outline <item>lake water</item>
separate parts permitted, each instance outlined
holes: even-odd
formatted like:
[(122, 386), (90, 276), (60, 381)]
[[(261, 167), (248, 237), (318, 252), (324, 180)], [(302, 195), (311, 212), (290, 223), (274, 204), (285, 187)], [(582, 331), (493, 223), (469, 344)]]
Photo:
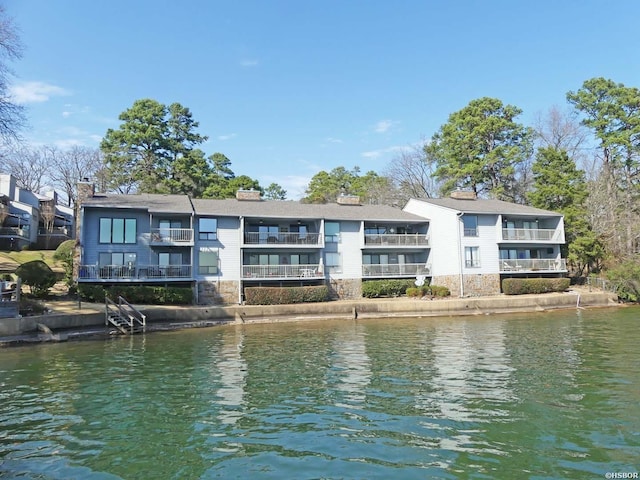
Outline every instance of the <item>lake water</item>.
[(43, 479), (211, 479), (215, 478), (336, 479), (605, 478), (605, 472), (638, 472), (640, 468), (640, 307), (501, 316), (308, 322), (216, 327), (114, 339), (0, 349), (0, 478)]

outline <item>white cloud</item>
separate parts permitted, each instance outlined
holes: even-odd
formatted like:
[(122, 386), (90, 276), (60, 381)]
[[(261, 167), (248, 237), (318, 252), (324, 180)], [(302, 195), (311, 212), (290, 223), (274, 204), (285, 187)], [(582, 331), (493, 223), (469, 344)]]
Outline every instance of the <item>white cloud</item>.
[(378, 158), (384, 155), (392, 153), (401, 152), (406, 150), (409, 148), (406, 146), (393, 146), (386, 148), (377, 150), (362, 152), (361, 156), (365, 158)]
[(233, 133), (229, 134), (219, 135), (217, 138), (218, 140), (223, 141), (229, 140), (234, 138), (238, 136), (237, 135), (236, 133)]
[(61, 87), (37, 81), (32, 81), (11, 86), (9, 92), (12, 100), (19, 104), (34, 103), (39, 103), (48, 101), (52, 96), (58, 96), (71, 95), (68, 91)]
[(344, 142), (340, 139), (332, 138), (333, 137), (329, 137), (324, 140), (328, 143), (335, 143), (340, 144)]
[(374, 131), (377, 133), (385, 133), (390, 130), (393, 126), (399, 123), (398, 121), (384, 120), (380, 120), (382, 121), (377, 122), (374, 127)]
[(247, 59), (240, 61), (240, 66), (249, 68), (258, 66), (259, 63), (258, 60), (252, 59)]

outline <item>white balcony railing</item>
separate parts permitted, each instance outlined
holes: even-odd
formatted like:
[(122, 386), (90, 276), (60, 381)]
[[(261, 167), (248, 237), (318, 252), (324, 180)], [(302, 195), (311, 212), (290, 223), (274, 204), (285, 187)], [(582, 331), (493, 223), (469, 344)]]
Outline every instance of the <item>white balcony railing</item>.
[(193, 243), (194, 233), (193, 229), (185, 228), (161, 228), (157, 229), (151, 229), (150, 236), (150, 243), (157, 245), (191, 244)]
[(370, 246), (423, 246), (425, 247), (429, 245), (429, 238), (424, 234), (365, 234), (365, 245)]
[(508, 260), (500, 260), (500, 272), (531, 272), (535, 271), (552, 272), (567, 272), (566, 259), (512, 259)]
[(245, 244), (258, 245), (271, 245), (275, 244), (282, 245), (319, 245), (320, 235), (319, 233), (313, 233), (283, 232), (276, 233), (260, 232), (245, 232), (244, 237)]
[(556, 229), (536, 229), (514, 228), (502, 228), (502, 238), (506, 241), (550, 241), (554, 240), (556, 233)]
[(38, 228), (38, 236), (59, 236), (71, 238), (71, 227), (55, 227), (51, 230), (47, 230), (46, 228)]
[(422, 263), (406, 263), (402, 264), (367, 264), (362, 266), (362, 277), (401, 277), (423, 275), (430, 275), (431, 269), (430, 265)]
[(314, 278), (319, 279), (324, 278), (324, 274), (319, 265), (297, 265), (280, 264), (276, 265), (242, 265), (242, 277), (245, 279), (296, 279), (303, 278), (312, 279)]
[(79, 280), (137, 280), (141, 281), (148, 280), (183, 280), (192, 278), (192, 265), (140, 265), (136, 266), (114, 265), (81, 265), (79, 268)]

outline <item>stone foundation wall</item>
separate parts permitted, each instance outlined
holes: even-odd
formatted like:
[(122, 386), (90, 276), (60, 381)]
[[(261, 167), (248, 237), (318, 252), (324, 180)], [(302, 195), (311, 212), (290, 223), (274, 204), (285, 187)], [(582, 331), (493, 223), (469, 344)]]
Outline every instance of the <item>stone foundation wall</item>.
[(359, 279), (331, 279), (329, 283), (329, 287), (331, 294), (339, 299), (358, 299), (362, 298), (362, 281)]
[(239, 300), (239, 282), (235, 281), (228, 281), (210, 282), (202, 281), (198, 283), (198, 303), (202, 305), (229, 304), (237, 304)]
[[(495, 295), (500, 293), (500, 274), (466, 274), (463, 276), (464, 286), (464, 296), (478, 296)], [(447, 275), (445, 276), (433, 276), (431, 284), (449, 288), (452, 297), (461, 296), (460, 287), (460, 275)]]

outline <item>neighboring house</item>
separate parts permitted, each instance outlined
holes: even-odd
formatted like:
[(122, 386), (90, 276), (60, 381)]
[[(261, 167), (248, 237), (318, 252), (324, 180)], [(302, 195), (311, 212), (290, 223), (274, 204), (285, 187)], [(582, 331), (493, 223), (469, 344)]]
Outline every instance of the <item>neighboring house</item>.
[(31, 246), (42, 249), (55, 249), (62, 242), (73, 237), (74, 229), (73, 209), (58, 204), (57, 194), (53, 191), (51, 196), (40, 195), (24, 189), (17, 187), (15, 178), (11, 175), (5, 174), (0, 174), (0, 250), (19, 250)]
[(567, 275), (566, 259), (561, 258), (561, 245), (565, 244), (563, 216), (557, 213), (502, 201), (478, 199), (472, 192), (452, 192), (451, 198), (409, 200), (404, 210), (411, 213), (429, 218), (431, 231), (432, 283), (449, 287), (453, 295), (460, 296), (495, 294), (501, 292), (501, 280), (510, 277), (558, 277)]
[(389, 206), (361, 205), (355, 197), (341, 197), (337, 203), (319, 205), (288, 201), (262, 201), (258, 191), (239, 191), (236, 199), (218, 200), (191, 199), (180, 195), (94, 195), (84, 184), (80, 208), (80, 252), (78, 279), (79, 283), (193, 285), (198, 303), (242, 303), (244, 288), (250, 286), (279, 286), (328, 285), (338, 298), (360, 297), (362, 279), (397, 278), (412, 278), (429, 275), (429, 224), (426, 219)]

